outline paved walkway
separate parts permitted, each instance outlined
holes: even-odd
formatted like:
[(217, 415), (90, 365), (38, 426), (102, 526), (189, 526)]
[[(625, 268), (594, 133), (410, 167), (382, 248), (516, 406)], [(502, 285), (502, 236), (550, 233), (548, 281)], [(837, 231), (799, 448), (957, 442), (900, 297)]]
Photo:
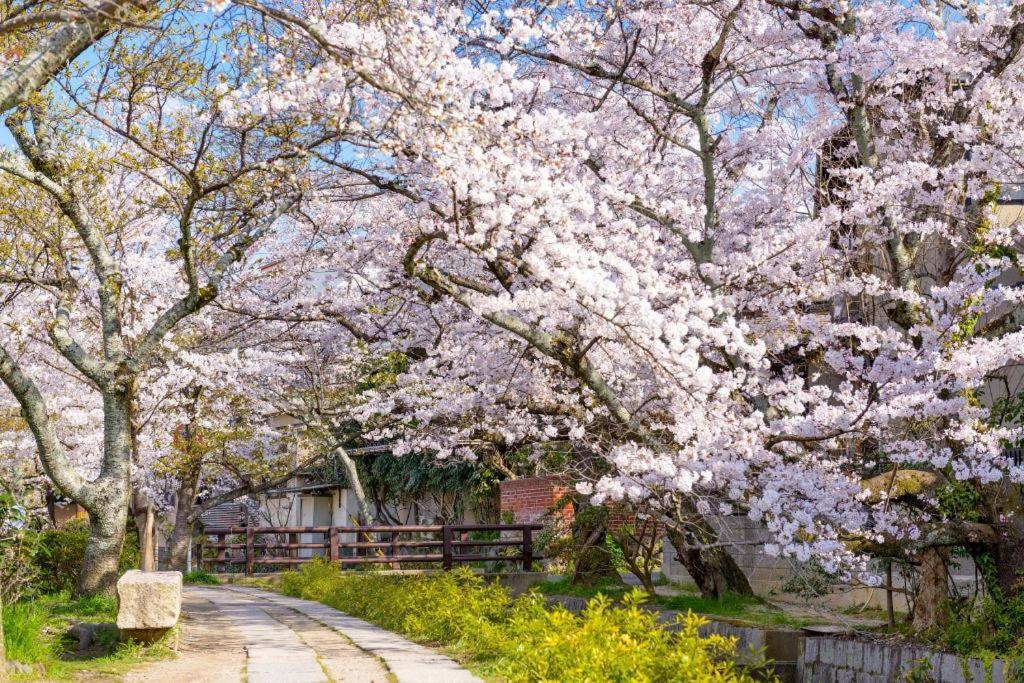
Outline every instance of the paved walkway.
[(213, 681), (259, 683), (388, 683), (481, 683), (478, 679), (449, 658), (370, 624), (318, 603), (291, 598), (252, 588), (226, 586), (222, 587), (187, 587), (185, 591), (185, 618), (179, 658), (156, 663), (132, 673), (125, 679), (130, 683), (156, 683)]

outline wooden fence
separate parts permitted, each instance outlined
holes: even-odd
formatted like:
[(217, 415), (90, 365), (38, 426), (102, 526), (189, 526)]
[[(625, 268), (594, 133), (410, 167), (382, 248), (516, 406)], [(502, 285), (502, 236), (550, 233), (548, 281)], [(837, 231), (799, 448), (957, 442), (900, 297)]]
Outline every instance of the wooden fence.
[[(528, 572), (535, 561), (545, 559), (534, 552), (533, 532), (542, 528), (541, 524), (477, 524), (471, 525), (341, 526), (280, 527), (240, 527), (206, 528), (196, 550), (199, 566), (224, 571), (231, 566), (244, 565), (246, 574), (254, 575), (256, 566), (282, 565), (292, 568), (321, 557), (342, 565), (389, 564), (396, 568), (406, 563), (440, 563), (446, 570), (459, 563), (484, 562), (518, 562)], [(476, 532), (497, 532), (498, 539), (469, 538)], [(517, 549), (516, 554), (487, 553), (491, 548), (498, 550), (505, 548)], [(300, 540), (303, 535), (321, 536), (317, 539)], [(341, 541), (344, 536), (355, 537), (355, 541)], [(309, 556), (300, 556), (300, 550), (310, 550)]]

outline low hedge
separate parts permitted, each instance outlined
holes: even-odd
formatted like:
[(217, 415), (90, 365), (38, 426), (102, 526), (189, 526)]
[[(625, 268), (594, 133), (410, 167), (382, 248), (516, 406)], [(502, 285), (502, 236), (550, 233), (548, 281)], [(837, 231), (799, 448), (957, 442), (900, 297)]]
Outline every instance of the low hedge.
[(316, 562), (282, 576), (281, 588), (287, 595), (318, 601), (423, 643), (442, 647), (486, 676), (510, 683), (567, 681), (595, 683), (610, 681), (649, 682), (752, 681), (748, 673), (734, 663), (735, 641), (719, 636), (700, 637), (698, 629), (705, 620), (693, 614), (678, 617), (677, 629), (667, 630), (657, 622), (656, 614), (640, 607), (645, 595), (639, 591), (628, 594), (620, 607), (601, 596), (591, 600), (583, 614), (573, 614), (560, 607), (547, 608), (543, 598), (534, 592), (514, 599), (506, 588), (484, 580), (465, 569), (437, 575), (394, 576), (377, 572), (343, 572), (327, 563)]

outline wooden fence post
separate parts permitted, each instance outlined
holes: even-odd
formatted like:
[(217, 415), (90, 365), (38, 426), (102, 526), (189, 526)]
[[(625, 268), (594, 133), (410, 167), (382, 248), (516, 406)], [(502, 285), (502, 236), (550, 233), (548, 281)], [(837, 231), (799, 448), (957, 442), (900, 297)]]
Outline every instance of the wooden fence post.
[[(287, 536), (287, 543), (290, 545), (299, 544), (299, 535), (294, 533), (289, 533)], [(299, 548), (288, 548), (288, 555), (289, 559), (297, 559), (299, 556)], [(287, 565), (291, 570), (295, 570), (299, 567), (299, 563), (297, 562)]]
[(250, 526), (246, 528), (246, 575), (251, 576), (254, 574), (255, 559), (254, 536), (254, 528)]
[(201, 572), (203, 569), (204, 537), (200, 536), (196, 543), (195, 567)]
[(224, 563), (227, 558), (227, 548), (225, 547), (227, 535), (222, 533), (217, 535), (219, 548), (218, 546), (217, 562), (218, 571), (223, 572), (224, 570)]
[(533, 562), (533, 551), (532, 528), (528, 526), (524, 526), (522, 530), (522, 540), (523, 550), (522, 554), (523, 558), (523, 570), (527, 572), (531, 570)]
[(329, 545), (330, 551), (329, 551), (331, 563), (336, 563), (339, 559), (339, 534), (337, 526), (331, 526), (329, 532)]
[(452, 528), (445, 524), (442, 528), (442, 546), (443, 566), (444, 570), (450, 570), (453, 564), (452, 551)]

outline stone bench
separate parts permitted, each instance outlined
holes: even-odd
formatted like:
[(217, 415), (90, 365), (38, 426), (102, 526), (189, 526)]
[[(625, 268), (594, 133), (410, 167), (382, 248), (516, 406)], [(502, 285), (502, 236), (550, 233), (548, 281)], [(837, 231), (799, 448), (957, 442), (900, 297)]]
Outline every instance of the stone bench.
[(160, 638), (176, 625), (180, 616), (182, 600), (182, 588), (183, 578), (181, 572), (146, 572), (132, 570), (125, 573), (117, 582), (118, 606), (117, 625), (125, 639), (150, 642)]

